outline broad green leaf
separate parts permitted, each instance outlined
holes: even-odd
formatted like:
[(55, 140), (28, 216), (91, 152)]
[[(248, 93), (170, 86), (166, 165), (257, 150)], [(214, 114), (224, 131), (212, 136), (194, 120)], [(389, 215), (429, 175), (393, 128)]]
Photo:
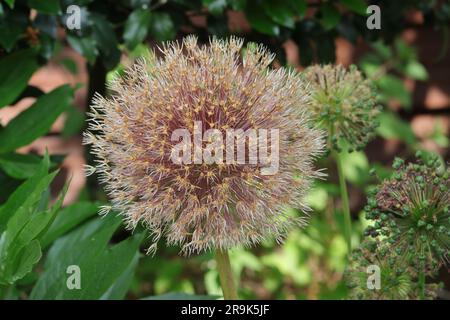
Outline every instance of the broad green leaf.
[(150, 32), (151, 36), (155, 38), (158, 41), (164, 41), (173, 39), (175, 37), (176, 33), (174, 25), (169, 14), (163, 13), (153, 12), (150, 21)]
[(39, 12), (41, 12), (47, 14), (58, 14), (60, 10), (60, 1), (58, 0), (28, 0), (28, 4), (30, 7), (35, 9)]
[[(117, 244), (110, 246), (108, 244), (114, 232), (121, 223), (120, 218), (111, 214), (103, 218), (97, 217), (55, 241), (49, 250), (44, 267), (44, 272), (38, 281), (31, 294), (31, 299), (99, 299), (104, 296), (129, 267), (133, 263), (142, 239), (142, 234), (135, 235)], [(81, 290), (69, 290), (66, 283), (69, 276), (66, 272), (68, 267), (74, 265), (78, 266), (81, 273)], [(125, 289), (118, 290), (123, 293)]]
[(80, 201), (82, 202), (77, 202), (62, 209), (58, 214), (55, 220), (49, 229), (43, 237), (41, 241), (42, 247), (45, 248), (54, 241), (61, 236), (68, 232), (82, 223), (97, 213), (99, 208), (99, 204), (85, 201)]
[(140, 299), (143, 300), (217, 300), (221, 298), (221, 296), (215, 295), (197, 295), (189, 294), (178, 292), (173, 292), (155, 296), (151, 296)]
[(401, 119), (394, 113), (386, 111), (380, 114), (378, 118), (380, 123), (380, 125), (377, 129), (378, 134), (387, 139), (397, 139), (406, 142), (410, 147), (414, 148), (417, 142), (417, 139), (409, 124)]
[(293, 12), (288, 0), (283, 0), (274, 2), (270, 0), (265, 0), (261, 3), (266, 15), (270, 17), (273, 21), (279, 24), (288, 28), (294, 28), (295, 22), (293, 18)]
[(361, 15), (367, 15), (366, 11), (368, 6), (366, 2), (363, 0), (341, 0), (340, 3), (344, 6), (352, 11), (357, 13)]
[(302, 17), (305, 15), (307, 8), (307, 0), (289, 0), (289, 2), (292, 8)]
[(0, 59), (0, 108), (13, 102), (26, 87), (29, 80), (33, 73), (38, 69), (38, 65), (35, 51), (31, 49), (28, 49), (19, 51)]
[(249, 2), (246, 9), (245, 13), (248, 20), (251, 26), (257, 31), (268, 35), (275, 36), (279, 34), (280, 30), (279, 26), (275, 23), (269, 18), (258, 4), (254, 2)]
[(18, 280), (22, 278), (31, 271), (34, 265), (41, 259), (42, 255), (40, 245), (38, 240), (33, 240), (26, 246), (24, 251), (20, 258), (18, 263), (18, 267), (11, 280), (11, 284)]
[(2, 141), (0, 148), (0, 153), (4, 153), (12, 151), (20, 147), (30, 143), (39, 137), (47, 133), (51, 126), (60, 114), (68, 108), (72, 99), (73, 91), (68, 85), (64, 85), (38, 98), (32, 106), (18, 115), (4, 128), (0, 132), (0, 141)]
[(46, 155), (42, 161), (40, 167), (33, 176), (21, 184), (8, 199), (6, 203), (0, 208), (0, 232), (4, 231), (7, 223), (14, 214), (17, 211), (21, 208), (25, 209), (30, 208), (40, 200), (42, 194), (48, 187), (57, 172), (48, 174), (50, 163), (49, 157)]
[(68, 32), (67, 36), (67, 40), (73, 49), (82, 55), (87, 59), (89, 63), (93, 64), (95, 61), (98, 54), (97, 44), (94, 38), (89, 36), (79, 37)]
[(84, 113), (80, 111), (77, 107), (73, 106), (69, 107), (66, 113), (66, 118), (64, 123), (64, 127), (62, 131), (62, 134), (64, 138), (68, 138), (77, 134), (81, 131), (85, 123), (86, 118)]
[(352, 153), (345, 152), (341, 152), (340, 154), (342, 161), (345, 165), (343, 167), (344, 175), (347, 180), (353, 184), (360, 186), (364, 186), (364, 185), (369, 177), (369, 163), (367, 158), (364, 152), (350, 152)]
[(128, 48), (131, 50), (133, 49), (146, 38), (150, 24), (151, 18), (151, 14), (150, 10), (146, 9), (136, 9), (129, 15), (125, 24), (123, 37)]
[(8, 154), (0, 154), (0, 168), (6, 172), (10, 176), (17, 179), (25, 179), (30, 177), (34, 175), (34, 174), (40, 166), (41, 160), (38, 156), (31, 154), (6, 153)]

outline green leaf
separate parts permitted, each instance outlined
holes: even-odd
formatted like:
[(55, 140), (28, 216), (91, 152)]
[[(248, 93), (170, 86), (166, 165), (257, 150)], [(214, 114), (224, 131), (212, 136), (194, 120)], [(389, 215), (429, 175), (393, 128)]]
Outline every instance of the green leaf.
[(24, 31), (24, 29), (19, 25), (1, 25), (0, 28), (0, 45), (4, 48), (9, 52), (14, 46)]
[(89, 63), (93, 64), (95, 61), (98, 54), (97, 44), (94, 38), (89, 36), (79, 37), (68, 32), (67, 36), (67, 40), (73, 49), (82, 55), (87, 59)]
[(0, 154), (0, 168), (2, 169), (10, 176), (17, 179), (25, 179), (31, 177), (36, 172), (40, 165), (41, 160), (38, 156), (31, 154), (26, 154), (9, 153), (5, 154)]
[(15, 0), (5, 0), (5, 1), (12, 10), (14, 7)]
[(341, 0), (341, 4), (350, 10), (364, 16), (368, 14), (366, 12), (367, 8), (367, 3), (363, 0)]
[(417, 142), (417, 139), (409, 124), (398, 117), (395, 113), (386, 111), (380, 114), (379, 117), (380, 126), (377, 129), (378, 134), (387, 139), (397, 139), (406, 142), (410, 147), (414, 148)]
[(78, 109), (78, 108), (74, 106), (70, 106), (66, 113), (66, 118), (64, 123), (64, 127), (62, 131), (62, 134), (64, 138), (68, 138), (77, 134), (81, 131), (85, 124), (85, 114)]
[(173, 293), (168, 293), (160, 295), (155, 296), (151, 296), (140, 299), (142, 300), (216, 300), (220, 298), (221, 298), (221, 296), (215, 295), (195, 295), (178, 292), (171, 292)]
[(106, 55), (110, 54), (113, 50), (117, 48), (118, 44), (114, 29), (111, 23), (103, 16), (98, 14), (93, 13), (89, 15), (92, 21), (93, 37), (95, 39), (97, 47), (100, 51)]
[(47, 189), (57, 172), (48, 174), (50, 163), (48, 155), (46, 155), (42, 161), (40, 166), (35, 174), (20, 185), (8, 199), (6, 203), (0, 208), (0, 232), (4, 231), (7, 223), (9, 223), (10, 218), (21, 208), (24, 210), (27, 209), (31, 209), (40, 199), (43, 192)]
[(150, 32), (153, 37), (158, 41), (163, 41), (170, 40), (174, 38), (176, 34), (175, 28), (169, 14), (165, 13), (160, 13), (156, 12), (152, 14), (150, 24)]
[(252, 1), (247, 4), (247, 7), (245, 13), (248, 20), (251, 26), (257, 31), (268, 35), (275, 36), (279, 34), (280, 30), (279, 26), (275, 23), (267, 16), (259, 5), (254, 1)]
[(322, 16), (321, 22), (323, 26), (326, 30), (329, 30), (334, 28), (339, 24), (341, 17), (340, 13), (339, 12), (333, 5), (329, 3), (326, 3), (321, 6), (321, 10)]
[(125, 24), (123, 37), (128, 48), (131, 50), (133, 49), (146, 38), (150, 24), (151, 20), (151, 14), (150, 10), (146, 9), (137, 9), (132, 12), (129, 16)]
[(66, 59), (62, 59), (60, 62), (71, 74), (76, 75), (78, 74), (78, 69), (77, 65), (75, 61), (69, 58), (64, 58)]
[(35, 9), (39, 12), (41, 12), (47, 14), (58, 14), (60, 11), (60, 1), (58, 0), (28, 0), (28, 4), (30, 7)]
[(307, 9), (307, 1), (305, 0), (289, 0), (291, 7), (298, 13), (300, 17), (304, 17), (305, 14)]
[(29, 144), (37, 138), (47, 133), (59, 115), (68, 108), (72, 99), (73, 91), (69, 85), (64, 85), (38, 98), (34, 104), (29, 108), (21, 113), (16, 117), (4, 128), (0, 132), (0, 141), (2, 141), (0, 148), (0, 153), (4, 153), (12, 151), (22, 146)]
[(424, 66), (420, 63), (416, 61), (411, 61), (406, 65), (405, 70), (405, 74), (412, 79), (424, 81), (428, 79), (428, 73)]
[(40, 245), (38, 240), (32, 240), (25, 248), (20, 257), (20, 259), (17, 263), (18, 267), (16, 271), (10, 281), (11, 284), (18, 280), (21, 279), (32, 270), (33, 266), (41, 259), (42, 253)]
[(262, 2), (262, 6), (267, 16), (268, 16), (275, 22), (279, 24), (288, 28), (294, 28), (295, 22), (293, 18), (293, 13), (288, 0), (283, 0), (275, 2), (270, 0), (265, 0)]
[(205, 5), (210, 13), (213, 15), (219, 15), (223, 13), (223, 11), (227, 5), (227, 1), (225, 0), (202, 0), (203, 5)]
[(383, 76), (378, 80), (376, 82), (381, 92), (381, 97), (384, 102), (388, 102), (390, 99), (394, 99), (400, 102), (404, 107), (409, 108), (411, 107), (412, 99), (411, 94), (404, 85), (402, 80), (394, 76), (388, 74)]
[(35, 51), (31, 49), (18, 51), (5, 57), (0, 60), (0, 108), (14, 101), (25, 88), (26, 88), (28, 81), (34, 72), (38, 69), (38, 65), (36, 57)]
[[(96, 218), (55, 241), (49, 251), (45, 262), (43, 274), (39, 279), (31, 294), (30, 299), (99, 299), (103, 296), (116, 295), (116, 293), (111, 293), (111, 289), (118, 280), (135, 260), (143, 234), (138, 234), (112, 246), (108, 246), (111, 237), (122, 221), (119, 217), (110, 214), (104, 218)], [(69, 275), (65, 272), (70, 265), (75, 265), (79, 267), (81, 274), (81, 288), (77, 290), (69, 290), (66, 284)], [(121, 295), (125, 290), (119, 286)]]
[(50, 244), (61, 236), (65, 234), (85, 221), (89, 218), (93, 216), (98, 212), (99, 208), (99, 204), (85, 201), (81, 201), (73, 204), (62, 209), (58, 214), (55, 220), (49, 229), (43, 237), (41, 241), (42, 247), (45, 248)]

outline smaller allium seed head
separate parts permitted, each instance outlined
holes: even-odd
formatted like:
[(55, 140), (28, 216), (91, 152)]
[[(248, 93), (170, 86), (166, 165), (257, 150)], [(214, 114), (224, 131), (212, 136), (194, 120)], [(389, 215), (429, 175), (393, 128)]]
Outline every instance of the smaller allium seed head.
[(413, 265), (422, 266), (432, 275), (441, 265), (449, 261), (450, 255), (450, 188), (449, 169), (440, 163), (436, 156), (426, 156), (419, 152), (418, 162), (406, 164), (402, 159), (396, 159), (393, 164), (394, 172), (391, 178), (384, 181), (374, 194), (369, 197), (368, 204), (365, 209), (367, 218), (374, 221), (374, 225), (366, 230), (366, 234), (375, 237), (383, 237), (390, 245), (391, 249), (408, 260)]
[[(308, 104), (309, 100), (301, 77), (284, 69), (272, 70), (268, 68), (274, 57), (261, 46), (248, 46), (244, 56), (240, 55), (243, 41), (234, 37), (224, 41), (213, 39), (208, 46), (200, 46), (195, 37), (187, 37), (181, 43), (167, 43), (161, 50), (164, 57), (142, 61), (126, 71), (126, 75), (111, 84), (112, 98), (96, 97), (91, 114), (90, 130), (85, 135), (85, 144), (91, 144), (97, 159), (96, 170), (111, 200), (113, 209), (122, 213), (131, 228), (142, 222), (154, 233), (154, 242), (149, 250), (155, 250), (158, 239), (165, 237), (169, 244), (180, 245), (185, 254), (218, 248), (225, 249), (239, 245), (250, 246), (270, 237), (282, 240), (291, 227), (304, 225), (305, 217), (292, 217), (283, 209), (284, 204), (307, 211), (303, 198), (313, 179), (322, 175), (313, 166), (314, 159), (323, 153), (324, 143), (322, 132), (314, 128), (310, 120)], [(178, 129), (188, 129), (191, 135), (195, 131), (194, 124), (200, 122), (203, 135), (207, 129), (218, 129), (222, 134), (228, 129), (279, 129), (279, 168), (273, 175), (262, 175), (261, 163), (173, 163), (172, 152), (179, 141), (172, 141), (172, 134)]]
[(379, 107), (376, 100), (376, 92), (373, 85), (369, 80), (364, 78), (360, 71), (353, 65), (348, 69), (340, 65), (314, 65), (307, 68), (304, 73), (305, 78), (310, 85), (311, 95), (312, 101), (311, 106), (317, 120), (324, 129), (328, 130), (330, 147), (338, 151), (345, 147), (350, 151), (363, 149), (368, 142), (373, 138), (375, 129), (378, 125), (376, 118), (379, 112)]
[[(349, 299), (370, 300), (383, 300), (387, 299), (392, 300), (419, 299), (420, 295), (420, 289), (417, 281), (418, 277), (417, 270), (411, 266), (405, 263), (401, 257), (392, 252), (380, 242), (370, 239), (366, 239), (361, 244), (359, 248), (353, 252), (350, 258), (349, 264), (344, 274), (344, 279), (346, 284), (350, 290)], [(432, 299), (436, 297), (438, 286), (437, 284), (427, 284), (425, 287), (425, 299)]]

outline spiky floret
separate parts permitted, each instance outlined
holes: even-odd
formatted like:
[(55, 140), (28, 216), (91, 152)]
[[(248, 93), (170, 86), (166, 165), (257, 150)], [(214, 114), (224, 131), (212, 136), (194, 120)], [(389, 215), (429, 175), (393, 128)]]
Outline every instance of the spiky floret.
[(368, 235), (385, 238), (390, 245), (390, 249), (413, 265), (424, 267), (430, 274), (434, 274), (442, 263), (448, 262), (450, 251), (450, 214), (449, 210), (450, 200), (450, 188), (449, 169), (440, 163), (436, 156), (426, 156), (419, 151), (417, 163), (406, 163), (401, 159), (397, 158), (394, 162), (393, 167), (395, 171), (392, 178), (385, 181), (380, 186), (368, 199), (368, 204), (365, 209), (367, 218), (375, 221), (374, 225), (366, 230)]
[[(388, 247), (384, 246), (382, 242), (378, 242), (370, 239), (366, 239), (361, 243), (360, 247), (352, 253), (348, 267), (344, 275), (344, 279), (347, 285), (350, 290), (349, 295), (349, 299), (370, 300), (394, 300), (419, 299), (421, 291), (417, 280), (418, 277), (417, 270), (403, 261), (399, 256), (394, 253), (390, 252)], [(425, 287), (425, 299), (432, 299), (436, 297), (439, 284), (427, 284)], [(376, 278), (379, 274), (378, 284)]]
[[(304, 224), (305, 217), (291, 217), (282, 210), (283, 204), (307, 210), (302, 200), (312, 179), (321, 175), (313, 166), (314, 159), (322, 153), (324, 147), (323, 134), (312, 127), (309, 116), (308, 99), (302, 78), (283, 69), (273, 70), (267, 69), (274, 57), (261, 46), (248, 46), (244, 56), (239, 55), (244, 41), (233, 37), (226, 41), (211, 39), (209, 46), (199, 46), (195, 37), (186, 37), (182, 43), (167, 43), (161, 49), (163, 57), (140, 62), (128, 70), (123, 78), (119, 78), (110, 85), (113, 95), (109, 98), (97, 96), (92, 107), (89, 131), (85, 135), (85, 144), (91, 144), (97, 159), (96, 170), (112, 202), (112, 208), (122, 213), (132, 229), (141, 221), (154, 233), (154, 242), (149, 250), (156, 250), (156, 242), (164, 235), (169, 244), (180, 245), (184, 253), (188, 254), (214, 248), (226, 249), (238, 245), (253, 245), (270, 236), (281, 241), (291, 227)], [(279, 171), (273, 175), (261, 175), (261, 164), (174, 164), (171, 159), (171, 151), (176, 142), (171, 141), (171, 134), (177, 128), (187, 128), (192, 132), (195, 121), (201, 121), (203, 131), (213, 128), (223, 131), (228, 128), (279, 129)]]
[(353, 65), (348, 69), (340, 65), (314, 65), (307, 68), (304, 73), (304, 76), (310, 85), (312, 101), (311, 106), (316, 118), (321, 126), (328, 131), (330, 144), (330, 147), (338, 151), (344, 147), (351, 151), (356, 150), (360, 150), (373, 138), (375, 129), (378, 125), (376, 117), (379, 112), (379, 107), (376, 103), (376, 92), (372, 83), (367, 79), (365, 79), (358, 69)]

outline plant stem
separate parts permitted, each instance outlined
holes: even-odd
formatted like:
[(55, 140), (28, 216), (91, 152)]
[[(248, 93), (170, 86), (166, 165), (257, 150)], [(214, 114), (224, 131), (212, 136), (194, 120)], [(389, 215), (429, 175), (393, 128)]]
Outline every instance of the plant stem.
[(340, 192), (342, 204), (342, 209), (344, 216), (344, 235), (347, 245), (348, 250), (348, 254), (350, 254), (352, 248), (351, 243), (351, 239), (352, 227), (350, 210), (349, 205), (349, 201), (347, 188), (341, 159), (338, 152), (334, 151), (333, 154), (337, 167), (338, 174), (339, 180)]
[(238, 298), (236, 287), (234, 281), (230, 263), (228, 252), (225, 250), (217, 249), (215, 255), (217, 264), (217, 268), (219, 275), (222, 288), (223, 294), (225, 300), (237, 300)]
[(419, 299), (421, 300), (425, 300), (425, 274), (423, 270), (423, 268), (421, 268), (421, 269), (419, 272), (419, 279), (418, 277), (419, 285)]

